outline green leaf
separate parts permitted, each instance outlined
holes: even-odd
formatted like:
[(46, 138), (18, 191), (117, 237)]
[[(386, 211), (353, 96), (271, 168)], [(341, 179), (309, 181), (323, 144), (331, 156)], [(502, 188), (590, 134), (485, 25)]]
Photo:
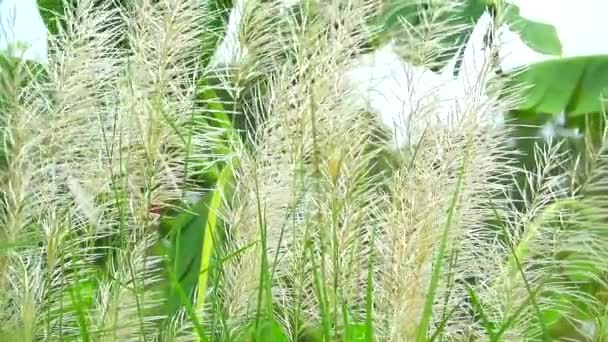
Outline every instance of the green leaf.
[(492, 341), (496, 340), (494, 332), (495, 328), (494, 323), (489, 320), (483, 309), (483, 306), (480, 300), (471, 287), (467, 285), (467, 291), (474, 310), (481, 320), (481, 325), (485, 328), (486, 332)]
[(558, 113), (564, 111), (571, 116), (602, 112), (603, 108), (602, 97), (608, 88), (608, 55), (596, 55), (577, 57), (553, 59), (534, 64), (528, 67), (515, 70), (511, 73), (512, 78), (509, 82), (508, 88), (526, 87), (522, 92), (522, 100), (517, 109), (519, 110), (540, 113)]
[(369, 330), (366, 323), (350, 323), (347, 329), (348, 333), (347, 341), (351, 342), (360, 341), (369, 341), (370, 339), (369, 333), (368, 332)]
[[(388, 31), (395, 29), (403, 19), (414, 26), (420, 25), (425, 12), (431, 12), (438, 8), (445, 8), (445, 4), (432, 0), (410, 0), (408, 1), (398, 0), (396, 1), (390, 1), (383, 5), (384, 12), (383, 21), (383, 28)], [(476, 21), (483, 13), (486, 8), (486, 0), (466, 0), (460, 5), (454, 7), (453, 10), (442, 13), (443, 17), (436, 20), (451, 20), (461, 22), (466, 22), (471, 23)]]
[(601, 270), (594, 260), (588, 256), (581, 253), (575, 253), (565, 258), (562, 267), (562, 273), (570, 280), (579, 284), (586, 283), (592, 283), (601, 278)]
[(288, 338), (279, 324), (274, 320), (266, 320), (260, 327), (256, 335), (258, 341), (266, 341), (287, 342)]
[(319, 342), (323, 341), (323, 328), (319, 326), (315, 326), (317, 327), (308, 327), (304, 329), (301, 333), (299, 337), (299, 340), (303, 342)]
[(558, 293), (552, 293), (547, 295), (549, 301), (553, 304), (544, 309), (541, 317), (544, 323), (548, 328), (551, 340), (583, 340), (578, 331), (576, 320), (583, 320), (592, 319), (595, 315), (594, 311), (589, 306), (587, 299), (581, 299), (576, 296)]
[(502, 341), (501, 339), (502, 335), (506, 333), (509, 328), (514, 325), (519, 318), (522, 313), (526, 310), (536, 296), (540, 290), (540, 287), (539, 287), (527, 297), (525, 301), (515, 310), (511, 316), (504, 320), (500, 326), (497, 330), (494, 335), (494, 341)]
[[(448, 22), (456, 26), (466, 24), (473, 24), (479, 19), (486, 9), (487, 4), (487, 0), (466, 0), (460, 3), (449, 10), (446, 10), (446, 3), (441, 1), (431, 0), (392, 0), (383, 5), (383, 15), (381, 16), (380, 23), (383, 29), (381, 37), (378, 41), (378, 45), (382, 45), (389, 39), (391, 35), (399, 34), (399, 28), (403, 20), (414, 27), (424, 25), (428, 25), (429, 15), (435, 23)], [(472, 26), (466, 30), (455, 30), (452, 34), (448, 34), (441, 40), (446, 49), (441, 55), (436, 62), (443, 63), (447, 62), (457, 52), (461, 45), (465, 43), (472, 31)]]
[(544, 23), (529, 20), (520, 16), (520, 10), (518, 6), (514, 5), (509, 5), (505, 11), (505, 19), (511, 30), (519, 34), (523, 42), (532, 49), (540, 53), (548, 55), (554, 55), (558, 56), (562, 54), (562, 45), (554, 26)]
[[(191, 294), (196, 286), (198, 279), (198, 273), (201, 261), (201, 248), (203, 241), (203, 235), (204, 229), (207, 219), (209, 203), (213, 197), (213, 193), (209, 192), (192, 207), (188, 211), (184, 211), (175, 217), (165, 219), (160, 225), (171, 231), (169, 235), (172, 242), (169, 252), (169, 258), (170, 264), (166, 267), (170, 267), (177, 278), (179, 284), (173, 284), (174, 286), (178, 285), (187, 295)], [(169, 294), (168, 311), (172, 313), (182, 305), (182, 299), (177, 290), (171, 287)]]
[(287, 336), (280, 325), (279, 325), (275, 319), (270, 318), (264, 320), (260, 322), (260, 325), (256, 330), (255, 323), (252, 323), (250, 327), (245, 331), (239, 335), (236, 336), (232, 341), (239, 342), (261, 342), (266, 341), (281, 342), (285, 342), (289, 341)]
[(56, 34), (62, 18), (64, 14), (64, 0), (38, 0), (37, 3), (42, 17), (44, 22), (48, 29), (51, 34)]
[(202, 241), (202, 246), (198, 247), (200, 252), (199, 257), (198, 279), (197, 283), (199, 288), (198, 293), (197, 308), (202, 309), (204, 306), (208, 280), (211, 266), (211, 260), (215, 247), (216, 240), (218, 239), (218, 232), (222, 220), (218, 217), (223, 197), (232, 191), (233, 165), (226, 165), (221, 171), (216, 184), (216, 189), (212, 192), (208, 202), (206, 219), (204, 223), (196, 229), (204, 231), (204, 235)]
[[(218, 231), (222, 223), (218, 215), (223, 199), (232, 192), (234, 167), (238, 164), (237, 158), (233, 158), (229, 161), (225, 161), (214, 168), (215, 177), (215, 184), (213, 190), (211, 191), (207, 209), (208, 213), (203, 224), (198, 229), (205, 232), (201, 243), (198, 248), (200, 261), (197, 272), (198, 280), (197, 309), (200, 311), (204, 307), (210, 268), (211, 260), (215, 250), (216, 239), (218, 239)], [(225, 140), (221, 146), (215, 146), (215, 155), (231, 155), (239, 141), (239, 137), (231, 119), (223, 103), (213, 88), (207, 86), (208, 79), (200, 78), (198, 86), (199, 93), (196, 97), (207, 104), (208, 123), (224, 129), (225, 136)]]
[(202, 52), (201, 59), (202, 65), (207, 66), (221, 39), (225, 33), (230, 12), (233, 5), (233, 0), (207, 0), (206, 3), (208, 10), (212, 15), (207, 28), (204, 32), (204, 36), (201, 38), (204, 43), (204, 47)]
[[(204, 304), (204, 296), (206, 292), (209, 271), (214, 250), (214, 239), (218, 238), (218, 230), (222, 223), (219, 219), (217, 211), (223, 195), (230, 191), (232, 171), (232, 165), (225, 165), (219, 162), (215, 168), (202, 172), (202, 179), (195, 180), (206, 183), (213, 188), (189, 210), (171, 218), (166, 218), (161, 225), (164, 231), (170, 231), (171, 243), (170, 259), (172, 270), (175, 273), (182, 291), (190, 296), (197, 285), (201, 289), (198, 294), (197, 303), (199, 310)], [(210, 75), (205, 75), (198, 80), (196, 99), (200, 102), (203, 114), (196, 113), (197, 117), (193, 118), (196, 125), (225, 128), (227, 133), (225, 146), (215, 146), (215, 155), (225, 155), (231, 152), (232, 145), (237, 139), (234, 127), (224, 105), (225, 101), (221, 98), (223, 94), (218, 94), (222, 88), (221, 84)], [(210, 59), (226, 29), (226, 25), (233, 0), (205, 0), (205, 5), (211, 18), (201, 37), (204, 47), (201, 52), (200, 63), (204, 66), (208, 65)], [(171, 314), (184, 302), (179, 292), (172, 288), (170, 292), (168, 306)], [(215, 164), (210, 160), (197, 160), (201, 164)]]

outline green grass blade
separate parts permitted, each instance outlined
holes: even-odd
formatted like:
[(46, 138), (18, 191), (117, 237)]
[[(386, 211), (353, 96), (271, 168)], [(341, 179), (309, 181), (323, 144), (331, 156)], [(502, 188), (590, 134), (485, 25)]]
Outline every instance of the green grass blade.
[(490, 338), (491, 342), (496, 340), (494, 332), (494, 328), (492, 322), (490, 322), (483, 309), (481, 302), (471, 287), (467, 285), (467, 292), (472, 304), (474, 309), (479, 316), (482, 324)]
[(521, 306), (505, 321), (501, 325), (499, 329), (495, 332), (493, 342), (499, 342), (502, 336), (512, 324), (516, 321), (519, 316), (527, 307), (531, 299), (535, 297), (541, 287), (540, 287), (534, 291), (533, 296), (529, 296), (525, 302), (521, 304)]
[(217, 235), (216, 230), (218, 226), (218, 212), (222, 203), (222, 197), (225, 191), (229, 186), (233, 173), (232, 166), (226, 166), (221, 172), (215, 190), (212, 195), (207, 210), (207, 218), (205, 224), (203, 240), (201, 251), (201, 261), (199, 271), (197, 301), (197, 310), (202, 310), (207, 289), (208, 276), (208, 272), (214, 247), (214, 241)]
[[(529, 227), (523, 240), (516, 248), (508, 238), (507, 240), (507, 244), (511, 254), (511, 257), (507, 265), (510, 278), (514, 277), (516, 271), (521, 277), (528, 295), (528, 298), (537, 316), (541, 329), (543, 337), (547, 337), (547, 329), (543, 320), (541, 311), (535, 298), (538, 289), (533, 291), (526, 276), (520, 261), (527, 254), (528, 248), (528, 243), (532, 240), (534, 235), (538, 233), (539, 227), (542, 221), (536, 221)], [(505, 226), (501, 225), (504, 236), (509, 236)], [(546, 217), (542, 214), (541, 219)]]
[[(367, 342), (373, 342), (374, 323), (373, 318), (373, 309), (374, 301), (373, 303), (374, 295), (373, 297), (374, 274), (374, 254), (372, 250), (369, 256), (369, 268), (367, 280), (366, 299), (366, 307), (365, 328), (366, 332), (365, 334)], [(375, 239), (375, 231), (371, 231), (370, 245), (374, 247)]]
[[(448, 237), (455, 215), (459, 197), (462, 189), (465, 168), (468, 159), (466, 155), (459, 173), (455, 190), (450, 203), (447, 219), (443, 229), (439, 248), (434, 267), (428, 292), (426, 298), (421, 321), (417, 329), (416, 338), (416, 342), (422, 342), (426, 341), (428, 328), (430, 323), (433, 309), (433, 305), (435, 300), (435, 296), (439, 286), (444, 258), (447, 251), (447, 247)], [(468, 151), (464, 152), (468, 155)]]
[(464, 301), (465, 298), (461, 298), (457, 305), (454, 305), (449, 312), (445, 315), (435, 331), (428, 340), (428, 341), (432, 342), (436, 340), (438, 338), (450, 319), (459, 307)]

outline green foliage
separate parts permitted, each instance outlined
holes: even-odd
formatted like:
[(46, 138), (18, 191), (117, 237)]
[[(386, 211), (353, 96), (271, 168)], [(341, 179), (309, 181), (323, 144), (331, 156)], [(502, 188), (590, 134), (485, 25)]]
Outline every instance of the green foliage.
[(238, 342), (263, 342), (267, 341), (280, 342), (286, 342), (290, 341), (280, 325), (272, 318), (262, 320), (257, 328), (254, 323), (250, 327), (240, 334), (234, 337), (231, 341)]
[(204, 39), (206, 39), (206, 48), (202, 51), (201, 60), (202, 65), (208, 65), (218, 43), (225, 33), (226, 25), (230, 11), (233, 6), (233, 0), (201, 0), (208, 2), (209, 11), (215, 14), (210, 22), (208, 29), (213, 33)]
[[(169, 231), (168, 236), (171, 242), (171, 247), (168, 252), (169, 258), (168, 266), (176, 276), (177, 284), (170, 284), (167, 308), (168, 312), (173, 313), (183, 304), (181, 294), (177, 291), (182, 291), (187, 294), (192, 294), (197, 284), (199, 271), (201, 263), (201, 249), (203, 244), (204, 228), (208, 220), (209, 212), (209, 203), (214, 194), (210, 192), (204, 196), (192, 207), (174, 217), (166, 216), (161, 225), (163, 229)], [(178, 285), (181, 289), (175, 289)]]
[[(383, 4), (384, 13), (382, 17), (383, 22), (382, 26), (387, 33), (399, 29), (402, 20), (414, 26), (418, 26), (424, 24), (424, 16), (439, 8), (446, 6), (449, 2), (432, 0), (392, 0)], [(453, 6), (454, 8), (441, 14), (436, 20), (445, 20), (451, 22), (473, 23), (480, 17), (486, 8), (486, 0), (465, 0), (462, 5)], [(459, 45), (466, 41), (466, 33), (458, 36), (453, 45)]]
[[(223, 196), (229, 192), (231, 180), (232, 166), (220, 165), (219, 167), (213, 167), (202, 173), (202, 179), (196, 180), (213, 186), (214, 190), (207, 193), (192, 207), (185, 210), (172, 217), (167, 213), (162, 224), (164, 232), (169, 232), (168, 237), (171, 242), (168, 267), (176, 274), (178, 283), (171, 285), (168, 303), (168, 312), (172, 314), (184, 304), (182, 292), (190, 295), (198, 287), (197, 309), (203, 307), (206, 292), (207, 280), (211, 265), (211, 259), (214, 254), (215, 239), (219, 239), (222, 235), (219, 229), (221, 222), (218, 218), (218, 212)], [(197, 99), (202, 104), (202, 111), (197, 113), (193, 119), (193, 123), (205, 127), (220, 127), (234, 133), (231, 120), (224, 107), (225, 101), (231, 101), (224, 96), (220, 97), (210, 84), (219, 88), (218, 81), (204, 74), (199, 80), (198, 84)], [(208, 65), (219, 41), (225, 31), (227, 17), (233, 1), (225, 0), (210, 0), (208, 4), (209, 10), (217, 14), (209, 23), (207, 35), (201, 38), (205, 41), (200, 60), (203, 66)], [(225, 137), (227, 145), (214, 152), (221, 156), (230, 153), (230, 142), (234, 142), (235, 136)], [(211, 160), (196, 160), (197, 163), (210, 165), (216, 162)]]
[[(446, 22), (455, 27), (462, 25), (469, 25), (475, 23), (487, 8), (487, 4), (486, 0), (466, 0), (456, 5), (450, 5), (448, 1), (426, 0), (389, 0), (383, 4), (383, 14), (380, 18), (380, 24), (383, 30), (383, 39), (378, 40), (380, 45), (393, 36), (400, 37), (400, 30), (404, 21), (416, 29), (419, 28), (424, 30), (424, 26), (429, 24)], [(445, 37), (441, 38), (441, 43), (446, 47), (444, 51), (438, 51), (438, 63), (442, 64), (448, 61), (457, 52), (459, 47), (470, 37), (471, 30), (455, 29), (450, 33), (445, 31)]]
[(608, 88), (608, 56), (602, 55), (554, 59), (536, 63), (522, 70), (513, 71), (513, 77), (508, 86), (515, 87), (524, 86), (523, 93), (523, 100), (518, 106), (518, 110), (540, 113), (558, 113), (564, 111), (570, 116), (576, 116), (585, 114), (602, 112), (605, 108), (603, 97), (605, 92)]
[(64, 12), (64, 3), (74, 3), (78, 0), (37, 0), (38, 5), (39, 7), (40, 13), (48, 29), (51, 34), (56, 34), (60, 25), (62, 25)]
[(562, 46), (555, 28), (551, 25), (534, 21), (521, 17), (519, 7), (511, 4), (506, 6), (504, 18), (511, 30), (519, 34), (523, 42), (532, 49), (540, 53), (550, 55), (561, 55), (562, 51)]

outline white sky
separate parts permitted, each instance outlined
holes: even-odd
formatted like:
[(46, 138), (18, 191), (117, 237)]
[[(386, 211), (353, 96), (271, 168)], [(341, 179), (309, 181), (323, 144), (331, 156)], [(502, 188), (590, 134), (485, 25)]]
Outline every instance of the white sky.
[[(22, 56), (28, 60), (33, 60), (41, 63), (45, 63), (47, 59), (47, 30), (41, 17), (35, 0), (0, 0), (0, 51), (5, 51), (10, 47), (18, 43), (24, 44), (28, 46)], [(20, 57), (20, 54), (14, 53), (15, 57)]]

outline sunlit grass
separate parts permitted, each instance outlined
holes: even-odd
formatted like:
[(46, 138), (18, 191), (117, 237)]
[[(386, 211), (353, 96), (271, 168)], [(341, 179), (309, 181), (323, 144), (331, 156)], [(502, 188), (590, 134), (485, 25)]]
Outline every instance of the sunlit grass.
[[(123, 341), (498, 341), (570, 339), (595, 341), (605, 335), (608, 243), (606, 216), (606, 131), (587, 140), (580, 154), (553, 141), (533, 145), (526, 165), (512, 142), (517, 126), (502, 119), (517, 99), (491, 90), (487, 81), (497, 75), (491, 61), (470, 43), (458, 72), (456, 58), (448, 62), (448, 81), (463, 88), (444, 97), (444, 84), (423, 84), (435, 61), (451, 49), (442, 45), (446, 32), (473, 29), (428, 12), (418, 28), (401, 22), (404, 39), (394, 41), (396, 51), (414, 46), (424, 48), (415, 68), (395, 53), (390, 59), (407, 67), (402, 77), (393, 79), (409, 107), (403, 109), (396, 101), (377, 114), (370, 91), (393, 91), (371, 81), (363, 89), (348, 76), (361, 67), (377, 35), (369, 24), (379, 10), (373, 1), (302, 2), (294, 6), (253, 0), (235, 7), (221, 2), (190, 0), (133, 1), (118, 8), (114, 2), (83, 1), (66, 7), (65, 28), (51, 38), (48, 66), (6, 58), (1, 66), (2, 158), (0, 165), (0, 340)], [(242, 12), (242, 21), (233, 33), (246, 52), (235, 54), (226, 65), (212, 59), (226, 27), (220, 19), (233, 8)], [(450, 14), (455, 2), (431, 9)], [(484, 40), (479, 31), (470, 38)]]

